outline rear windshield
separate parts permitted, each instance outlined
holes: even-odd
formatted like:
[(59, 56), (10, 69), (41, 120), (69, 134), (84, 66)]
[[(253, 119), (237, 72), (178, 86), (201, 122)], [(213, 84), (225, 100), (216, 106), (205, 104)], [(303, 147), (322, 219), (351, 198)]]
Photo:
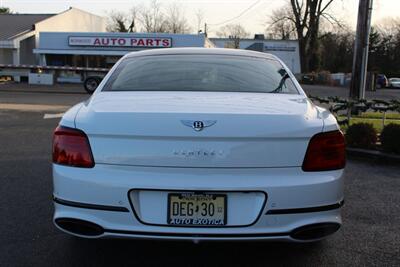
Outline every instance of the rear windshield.
[(124, 59), (113, 73), (103, 89), (105, 91), (204, 91), (227, 92), (250, 92), (299, 94), (288, 74), (281, 64), (277, 60), (240, 56), (206, 55), (160, 55), (154, 56), (133, 57)]

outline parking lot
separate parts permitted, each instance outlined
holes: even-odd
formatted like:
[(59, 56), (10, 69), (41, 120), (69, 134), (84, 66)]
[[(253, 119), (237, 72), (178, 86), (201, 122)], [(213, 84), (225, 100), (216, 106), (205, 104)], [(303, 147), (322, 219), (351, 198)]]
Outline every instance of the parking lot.
[[(71, 237), (57, 230), (52, 223), (52, 211), (51, 144), (53, 131), (59, 120), (59, 116), (69, 107), (89, 97), (80, 86), (71, 85), (47, 87), (7, 84), (0, 84), (0, 237), (0, 266), (108, 266), (112, 265), (163, 266), (267, 266), (275, 265), (284, 266), (400, 266), (400, 165), (377, 163), (372, 160), (349, 158), (345, 173), (345, 182), (346, 200), (343, 210), (343, 227), (337, 234), (322, 242), (311, 244), (224, 242), (206, 242), (202, 243), (131, 240), (88, 240)], [(343, 88), (335, 88), (310, 86), (305, 89), (313, 95), (327, 96), (334, 90), (334, 95), (347, 96), (347, 91)], [(400, 90), (383, 90), (376, 93), (368, 93), (369, 98), (400, 98)]]

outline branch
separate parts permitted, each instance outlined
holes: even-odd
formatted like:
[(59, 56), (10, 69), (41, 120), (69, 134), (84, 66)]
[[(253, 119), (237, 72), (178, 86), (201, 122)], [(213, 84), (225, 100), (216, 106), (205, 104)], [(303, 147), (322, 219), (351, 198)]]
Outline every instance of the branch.
[(328, 13), (323, 13), (320, 15), (328, 21), (328, 22), (334, 26), (337, 26), (342, 29), (345, 29), (345, 27), (342, 23), (342, 22), (335, 18), (335, 17)]
[(296, 20), (296, 25), (297, 23), (300, 27), (300, 21), (299, 10), (298, 5), (299, 5), (297, 0), (291, 0), (291, 4), (293, 12), (294, 15)]
[(321, 7), (323, 0), (321, 0), (321, 2), (319, 4), (319, 9), (318, 7), (319, 12), (319, 16), (320, 15), (325, 12), (326, 9), (331, 5), (334, 0), (329, 0), (327, 4), (322, 8), (322, 9), (321, 11)]
[(296, 8), (300, 14), (302, 9), (303, 3), (303, 1), (301, 5), (299, 4), (298, 0), (295, 0)]
[(307, 0), (306, 3), (306, 7), (304, 12), (303, 23), (305, 23), (307, 21), (309, 13), (309, 1)]
[(274, 25), (280, 22), (285, 20), (289, 20), (294, 23), (296, 23), (296, 21), (292, 18), (288, 16), (282, 16), (284, 17), (277, 18), (277, 19), (272, 21), (270, 24), (270, 26)]

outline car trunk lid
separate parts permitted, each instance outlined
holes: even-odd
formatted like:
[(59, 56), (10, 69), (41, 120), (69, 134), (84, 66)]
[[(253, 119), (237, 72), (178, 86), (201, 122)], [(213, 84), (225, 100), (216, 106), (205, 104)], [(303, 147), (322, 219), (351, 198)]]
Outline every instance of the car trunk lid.
[[(315, 134), (323, 130), (323, 122), (318, 111), (306, 97), (301, 95), (253, 93), (199, 92), (100, 92), (80, 110), (76, 119), (76, 127), (83, 130), (88, 136), (96, 164), (112, 164), (141, 166), (227, 168), (282, 167), (292, 167), (301, 166), (307, 147), (309, 139)], [(205, 126), (214, 124), (197, 131), (191, 127), (194, 122), (205, 122)]]

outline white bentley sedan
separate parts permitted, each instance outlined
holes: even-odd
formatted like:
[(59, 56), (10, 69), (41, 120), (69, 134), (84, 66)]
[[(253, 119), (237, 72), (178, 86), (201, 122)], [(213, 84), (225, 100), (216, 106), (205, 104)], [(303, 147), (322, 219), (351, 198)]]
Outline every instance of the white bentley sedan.
[(345, 165), (345, 143), (335, 118), (326, 110), (316, 106), (309, 100), (288, 68), (276, 56), (250, 51), (223, 49), (187, 48), (183, 49), (163, 49), (132, 53), (122, 58), (111, 70), (88, 101), (76, 105), (65, 114), (54, 132), (53, 151), (54, 201), (55, 205), (54, 222), (59, 229), (76, 236), (92, 238), (115, 237), (202, 240), (279, 240), (306, 242), (319, 240), (337, 231), (341, 224), (340, 208), (343, 204), (343, 169)]

